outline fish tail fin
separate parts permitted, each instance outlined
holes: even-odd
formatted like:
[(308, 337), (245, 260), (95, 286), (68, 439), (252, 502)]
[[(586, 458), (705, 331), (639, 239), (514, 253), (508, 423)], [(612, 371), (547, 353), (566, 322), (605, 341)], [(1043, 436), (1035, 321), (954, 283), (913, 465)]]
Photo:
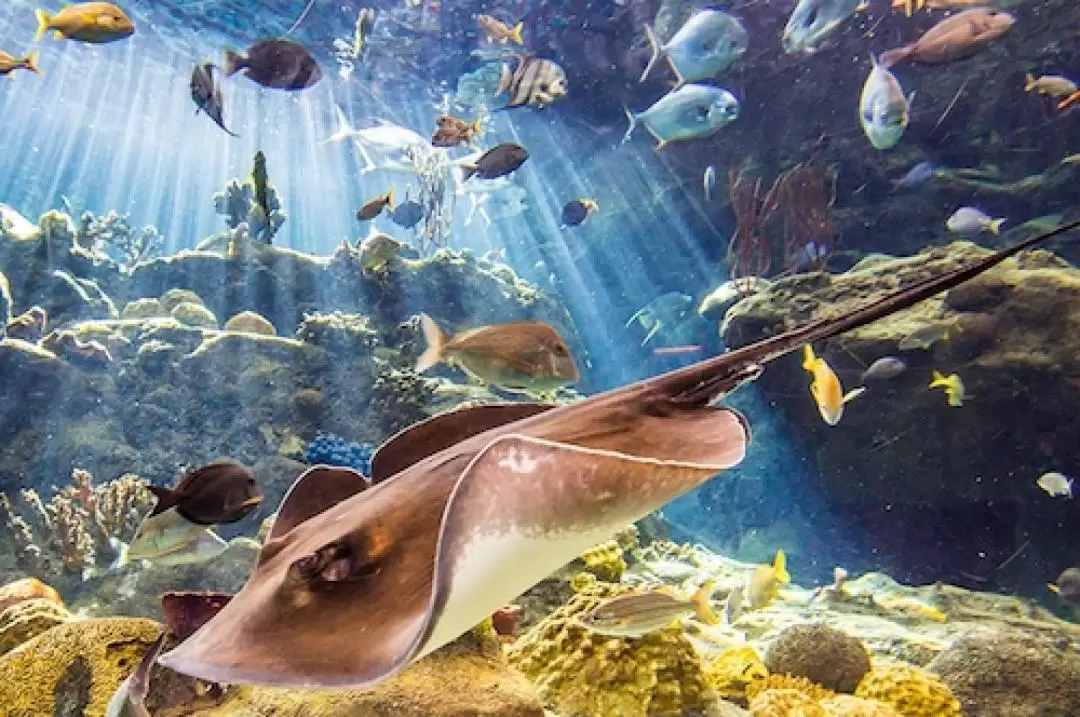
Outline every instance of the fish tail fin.
[(814, 368), (818, 360), (811, 344), (806, 344), (804, 347), (802, 368), (807, 371), (812, 371)]
[(914, 51), (914, 45), (909, 45), (889, 50), (881, 54), (878, 59), (881, 66), (887, 69), (892, 67), (910, 57)]
[(321, 141), (321, 145), (341, 141), (354, 135), (355, 131), (341, 107), (335, 103), (334, 107), (337, 130), (329, 137)]
[(1060, 595), (1060, 587), (1053, 583), (1047, 583), (1047, 588), (1056, 595)]
[(395, 191), (392, 186), (387, 192), (385, 196), (387, 205), (391, 212), (395, 209)]
[(1027, 73), (1025, 77), (1025, 92), (1031, 92), (1035, 88), (1036, 80), (1032, 73)]
[(416, 373), (422, 373), (440, 362), (443, 357), (445, 342), (445, 336), (434, 320), (426, 312), (420, 315), (422, 329), (427, 347), (417, 361), (415, 368)]
[(708, 580), (691, 596), (690, 601), (692, 602), (697, 618), (703, 622), (710, 625), (715, 625), (720, 624), (720, 620), (711, 605), (711, 596), (715, 587), (715, 581)]
[(227, 50), (225, 53), (224, 73), (228, 76), (232, 76), (237, 72), (247, 66), (247, 58), (242, 55), (231, 50)]
[(497, 88), (496, 95), (500, 95), (509, 91), (512, 85), (513, 79), (513, 73), (508, 64), (504, 63), (501, 68), (499, 83)]
[(659, 39), (650, 25), (647, 22), (644, 26), (646, 37), (651, 49), (652, 54), (639, 80), (639, 84), (644, 82), (653, 69), (663, 53), (663, 48)]
[(522, 33), (523, 29), (523, 22), (519, 21), (514, 27), (511, 32), (511, 38), (516, 44), (520, 45), (524, 45)]
[(178, 497), (175, 491), (161, 486), (147, 485), (147, 489), (153, 494), (157, 501), (153, 511), (154, 515), (160, 513), (172, 507), (178, 503)]
[(1000, 235), (1002, 226), (1007, 220), (1007, 218), (995, 218), (989, 223), (988, 228), (990, 232), (996, 235)]
[(933, 370), (932, 375), (932, 381), (929, 385), (929, 388), (934, 388), (942, 386), (948, 385), (948, 382), (946, 378), (941, 372), (937, 370)]
[(39, 52), (36, 50), (26, 56), (24, 60), (25, 65), (28, 70), (38, 75), (42, 74), (38, 62), (39, 56)]
[(628, 128), (622, 140), (621, 144), (625, 144), (630, 138), (637, 124), (638, 118), (624, 103), (623, 108), (624, 112), (628, 120)]
[(867, 390), (865, 386), (860, 386), (848, 392), (842, 397), (841, 402), (843, 404), (845, 404), (856, 398), (860, 396)]
[(462, 181), (465, 181), (472, 177), (478, 170), (478, 166), (474, 165), (461, 165), (462, 177)]
[(129, 550), (129, 545), (114, 537), (109, 537), (109, 546), (117, 553), (116, 557), (109, 566), (108, 569), (111, 573), (119, 570), (130, 563)]
[(35, 14), (37, 19), (38, 25), (34, 38), (35, 42), (40, 41), (48, 31), (52, 23), (52, 18), (44, 9), (36, 9)]
[(778, 550), (775, 557), (773, 567), (776, 578), (779, 582), (787, 584), (791, 579), (786, 567), (786, 556), (783, 550)]

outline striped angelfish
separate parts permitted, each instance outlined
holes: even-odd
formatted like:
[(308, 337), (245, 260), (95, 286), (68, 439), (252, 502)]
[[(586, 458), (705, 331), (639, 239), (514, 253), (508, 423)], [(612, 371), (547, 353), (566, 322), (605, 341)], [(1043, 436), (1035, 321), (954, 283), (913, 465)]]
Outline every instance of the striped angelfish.
[(517, 68), (512, 72), (507, 64), (503, 66), (497, 94), (509, 94), (509, 100), (505, 108), (513, 108), (531, 104), (543, 108), (566, 94), (566, 72), (556, 63), (549, 60), (523, 55), (517, 55)]

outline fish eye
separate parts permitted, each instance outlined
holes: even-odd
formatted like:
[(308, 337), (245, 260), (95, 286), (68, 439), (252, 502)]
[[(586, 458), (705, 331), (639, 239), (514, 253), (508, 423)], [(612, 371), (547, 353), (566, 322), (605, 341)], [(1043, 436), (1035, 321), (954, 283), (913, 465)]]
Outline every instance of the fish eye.
[(811, 9), (807, 16), (806, 21), (808, 25), (812, 25), (816, 24), (818, 11), (816, 7)]

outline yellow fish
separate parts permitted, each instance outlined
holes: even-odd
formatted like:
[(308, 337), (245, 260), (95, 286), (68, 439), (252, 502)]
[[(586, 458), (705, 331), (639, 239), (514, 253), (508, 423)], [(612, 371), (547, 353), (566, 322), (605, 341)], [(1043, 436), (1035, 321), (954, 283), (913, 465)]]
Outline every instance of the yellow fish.
[(966, 396), (964, 384), (958, 374), (954, 373), (946, 377), (940, 372), (934, 369), (933, 374), (933, 379), (929, 386), (930, 389), (939, 388), (943, 388), (945, 392), (949, 406), (958, 407), (962, 406)]
[(35, 10), (38, 21), (38, 29), (34, 40), (39, 40), (50, 30), (54, 30), (56, 39), (68, 39), (97, 44), (106, 43), (126, 38), (134, 33), (135, 28), (129, 17), (117, 6), (108, 2), (85, 2), (67, 6), (53, 16), (41, 9)]
[(745, 590), (747, 599), (752, 609), (763, 609), (776, 597), (780, 584), (786, 584), (790, 582), (790, 576), (786, 569), (786, 556), (782, 550), (778, 550), (773, 565), (760, 565), (756, 567)]
[(817, 405), (822, 419), (830, 426), (835, 425), (839, 422), (842, 416), (844, 404), (857, 397), (865, 391), (865, 387), (859, 387), (845, 394), (835, 373), (824, 359), (816, 356), (812, 348), (809, 344), (804, 347), (803, 369), (812, 374), (813, 379), (810, 386), (811, 394)]

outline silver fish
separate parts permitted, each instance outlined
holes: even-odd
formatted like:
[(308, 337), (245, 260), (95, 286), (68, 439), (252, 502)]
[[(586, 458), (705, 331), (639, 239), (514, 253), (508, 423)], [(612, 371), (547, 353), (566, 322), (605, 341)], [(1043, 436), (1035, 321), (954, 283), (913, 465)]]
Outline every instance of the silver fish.
[(905, 362), (897, 357), (887, 356), (876, 359), (864, 372), (861, 381), (864, 384), (871, 381), (881, 381), (893, 378), (905, 371), (907, 367)]
[(859, 111), (860, 121), (864, 132), (874, 148), (881, 150), (890, 149), (898, 143), (909, 122), (911, 104), (914, 98), (914, 93), (909, 97), (905, 97), (898, 79), (872, 55), (872, 69), (863, 87), (860, 99)]
[(106, 706), (105, 717), (151, 717), (150, 713), (146, 706), (145, 701), (149, 691), (149, 679), (150, 673), (164, 645), (167, 633), (163, 631), (143, 656), (134, 672), (121, 683)]
[(947, 219), (946, 226), (949, 231), (960, 234), (972, 235), (987, 232), (999, 234), (1002, 226), (1005, 222), (1006, 218), (993, 218), (977, 208), (967, 207), (962, 207)]
[(814, 52), (821, 41), (843, 22), (853, 15), (861, 0), (799, 0), (783, 31), (782, 44), (786, 53), (807, 52)]
[(712, 196), (712, 190), (714, 189), (716, 182), (716, 167), (710, 164), (704, 171), (703, 180), (704, 196), (706, 200), (711, 200)]
[(743, 613), (744, 591), (745, 585), (741, 584), (729, 592), (725, 601), (724, 614), (724, 622), (728, 625), (733, 625)]
[(503, 65), (498, 88), (496, 94), (509, 94), (509, 99), (504, 108), (515, 108), (530, 104), (542, 108), (567, 94), (567, 77), (561, 66), (549, 60), (521, 55), (517, 56), (517, 69), (511, 71), (508, 65)]
[(110, 569), (116, 570), (134, 561), (145, 560), (160, 565), (177, 565), (201, 562), (217, 557), (229, 547), (229, 543), (218, 536), (206, 526), (193, 523), (183, 518), (175, 506), (161, 513), (144, 518), (129, 546), (115, 539), (111, 541), (118, 554)]
[(656, 150), (663, 149), (669, 142), (707, 137), (715, 133), (738, 118), (740, 111), (739, 101), (731, 92), (717, 87), (693, 84), (686, 84), (664, 96), (644, 112), (634, 113), (624, 107), (630, 125), (622, 141), (628, 141), (639, 122), (657, 139)]
[(703, 622), (712, 625), (718, 624), (719, 620), (713, 611), (709, 602), (714, 582), (708, 581), (689, 598), (681, 598), (665, 590), (654, 590), (646, 592), (624, 594), (605, 600), (591, 610), (577, 618), (580, 624), (592, 631), (606, 636), (638, 638), (666, 627), (682, 616), (692, 612)]
[(712, 78), (725, 70), (746, 52), (749, 40), (747, 30), (738, 19), (726, 13), (716, 10), (707, 9), (697, 13), (688, 20), (667, 43), (662, 43), (649, 25), (645, 25), (646, 35), (652, 51), (652, 55), (639, 81), (644, 82), (661, 57), (666, 57), (677, 78), (676, 89), (688, 82)]

